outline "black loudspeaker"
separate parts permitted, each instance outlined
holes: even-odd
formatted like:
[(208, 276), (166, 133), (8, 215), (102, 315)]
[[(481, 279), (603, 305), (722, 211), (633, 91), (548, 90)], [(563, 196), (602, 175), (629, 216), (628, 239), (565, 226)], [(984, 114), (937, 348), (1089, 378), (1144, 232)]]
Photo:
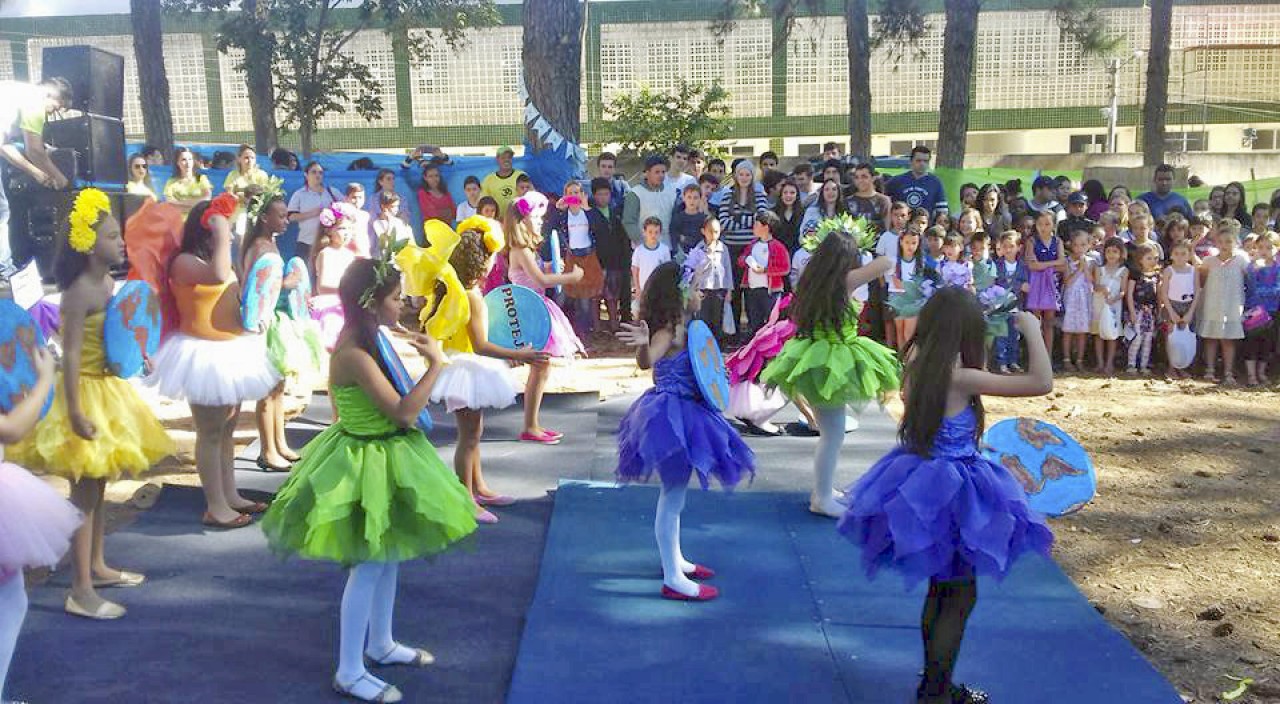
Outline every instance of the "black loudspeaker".
[[(43, 279), (47, 281), (53, 279), (53, 264), (57, 251), (59, 238), (65, 236), (67, 219), (80, 190), (64, 191), (46, 191), (42, 193), (32, 193), (12, 200), (11, 239), (14, 262), (21, 267), (34, 258)], [(118, 192), (107, 192), (113, 215), (122, 228), (128, 219), (141, 205), (145, 198)], [(115, 273), (123, 275), (129, 267), (126, 260)]]
[(123, 119), (124, 57), (86, 45), (44, 47), (42, 57), (42, 78), (61, 77), (67, 80), (72, 88), (74, 100), (71, 109)]
[(128, 177), (124, 126), (120, 119), (93, 114), (88, 114), (77, 117), (47, 122), (44, 131), (45, 140), (53, 146), (76, 151), (77, 175), (80, 180), (91, 183), (125, 183)]
[[(13, 165), (8, 165), (4, 170), (6, 178), (5, 189), (11, 198), (34, 192), (45, 192), (51, 190), (34, 180), (28, 173)], [(50, 148), (46, 151), (51, 160), (61, 173), (73, 182), (79, 171), (76, 152), (71, 149)], [(73, 184), (67, 188), (73, 188)]]

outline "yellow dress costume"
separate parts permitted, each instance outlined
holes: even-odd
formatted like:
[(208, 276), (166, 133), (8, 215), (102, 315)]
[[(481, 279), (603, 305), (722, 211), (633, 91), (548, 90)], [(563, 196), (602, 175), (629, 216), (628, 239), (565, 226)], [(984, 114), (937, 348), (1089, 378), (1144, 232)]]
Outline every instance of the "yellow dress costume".
[[(468, 327), (471, 315), (470, 301), (466, 290), (448, 261), (460, 240), (460, 235), (442, 222), (433, 220), (423, 224), (430, 246), (423, 248), (409, 242), (396, 256), (396, 263), (403, 273), (402, 286), (405, 295), (425, 297), (426, 301), (420, 320), (428, 334), (440, 341), (450, 360), (437, 378), (430, 399), (434, 403), (443, 403), (449, 412), (465, 409), (504, 408), (514, 404), (517, 391), (511, 377), (510, 368), (504, 360), (475, 354)], [(485, 246), (492, 252), (502, 247), (501, 235), (492, 229), (492, 223), (486, 231)], [(460, 233), (471, 229), (471, 225), (487, 218), (469, 218), (458, 225)], [(437, 297), (437, 283), (443, 284), (444, 294)]]
[(8, 458), (27, 467), (76, 480), (84, 478), (114, 479), (126, 474), (131, 476), (142, 472), (175, 451), (174, 444), (149, 407), (126, 380), (106, 373), (103, 331), (105, 312), (97, 312), (86, 317), (80, 364), (79, 392), (81, 410), (97, 431), (93, 440), (86, 440), (72, 431), (67, 408), (64, 375), (58, 374), (54, 402), (49, 412), (30, 434), (6, 450)]

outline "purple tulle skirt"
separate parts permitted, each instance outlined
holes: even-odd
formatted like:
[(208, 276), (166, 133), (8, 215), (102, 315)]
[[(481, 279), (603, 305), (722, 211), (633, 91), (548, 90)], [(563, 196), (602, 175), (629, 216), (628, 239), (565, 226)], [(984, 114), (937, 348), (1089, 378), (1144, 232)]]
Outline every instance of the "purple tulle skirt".
[(863, 566), (871, 578), (884, 566), (901, 571), (908, 585), (927, 579), (953, 580), (978, 574), (1003, 578), (1019, 555), (1032, 550), (1048, 556), (1054, 537), (1041, 516), (1028, 507), (1023, 489), (1007, 471), (977, 454), (925, 458), (897, 447), (880, 460), (850, 489), (852, 501), (837, 528), (849, 540), (861, 546)]
[(1061, 295), (1056, 271), (1052, 269), (1029, 272), (1029, 288), (1026, 298), (1025, 309), (1029, 311), (1057, 311), (1060, 306)]
[(25, 567), (56, 566), (68, 548), (71, 536), (81, 523), (81, 514), (52, 487), (23, 468), (11, 463), (0, 463), (0, 580)]
[(754, 477), (754, 454), (724, 417), (701, 400), (686, 350), (676, 356), (660, 360), (655, 367), (655, 387), (648, 390), (634, 403), (619, 424), (617, 479), (622, 482), (645, 481), (656, 471), (665, 486), (681, 486), (687, 484), (693, 471), (697, 472), (702, 488), (709, 488), (711, 477), (716, 478), (725, 489), (731, 489), (743, 479)]

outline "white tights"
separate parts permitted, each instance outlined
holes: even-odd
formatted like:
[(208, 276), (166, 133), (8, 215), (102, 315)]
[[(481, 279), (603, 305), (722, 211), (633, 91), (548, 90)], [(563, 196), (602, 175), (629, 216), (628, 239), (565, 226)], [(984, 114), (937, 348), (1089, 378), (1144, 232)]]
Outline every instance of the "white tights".
[(837, 517), (843, 513), (843, 507), (837, 502), (834, 487), (834, 477), (839, 454), (844, 442), (846, 422), (846, 408), (842, 406), (819, 406), (814, 409), (820, 435), (814, 461), (815, 482), (810, 502), (811, 511)]
[(654, 529), (662, 564), (664, 585), (688, 596), (698, 595), (698, 585), (685, 574), (694, 570), (695, 566), (684, 558), (680, 545), (680, 517), (684, 507), (687, 493), (687, 485), (669, 486), (663, 483), (656, 508)]
[(4, 693), (7, 675), (21, 627), (27, 611), (28, 602), (21, 570), (0, 582), (0, 701), (5, 700)]
[(339, 661), (336, 676), (340, 684), (349, 686), (363, 676), (369, 678), (363, 657), (367, 653), (370, 657), (390, 661), (408, 662), (413, 657), (413, 651), (397, 644), (391, 636), (399, 567), (398, 563), (371, 563), (360, 563), (351, 568), (341, 603)]

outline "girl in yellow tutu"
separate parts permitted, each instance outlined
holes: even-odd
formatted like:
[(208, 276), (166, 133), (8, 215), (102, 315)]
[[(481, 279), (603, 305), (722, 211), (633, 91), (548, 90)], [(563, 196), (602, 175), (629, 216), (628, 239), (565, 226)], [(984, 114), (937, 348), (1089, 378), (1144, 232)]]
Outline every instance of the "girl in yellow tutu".
[(111, 214), (107, 195), (96, 189), (86, 189), (77, 196), (70, 218), (68, 237), (60, 243), (55, 272), (61, 295), (62, 376), (57, 385), (54, 405), (32, 433), (10, 449), (12, 459), (22, 465), (71, 479), (71, 501), (86, 517), (71, 542), (73, 583), (64, 605), (67, 613), (97, 619), (117, 619), (125, 614), (124, 607), (100, 597), (96, 590), (103, 587), (136, 587), (145, 581), (142, 575), (107, 566), (103, 549), (105, 512), (103, 507), (106, 482), (125, 474), (136, 475), (173, 452), (174, 446), (163, 427), (126, 380), (106, 373), (103, 334), (105, 311), (115, 285), (109, 270), (124, 259), (124, 245), (119, 224)]

